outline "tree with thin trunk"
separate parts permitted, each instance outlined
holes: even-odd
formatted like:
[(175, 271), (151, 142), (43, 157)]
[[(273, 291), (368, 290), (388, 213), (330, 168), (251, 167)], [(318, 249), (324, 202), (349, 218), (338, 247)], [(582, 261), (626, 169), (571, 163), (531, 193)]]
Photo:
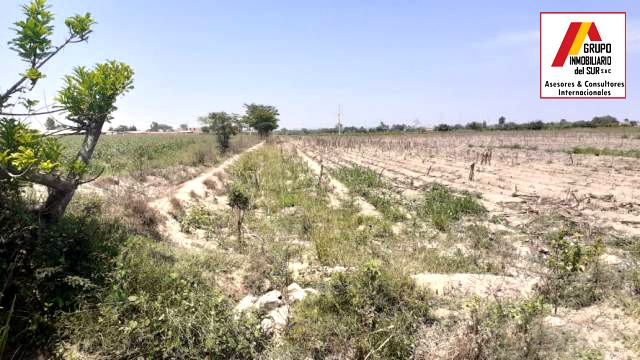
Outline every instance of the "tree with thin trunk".
[(204, 117), (200, 117), (199, 120), (202, 124), (207, 125), (208, 129), (216, 134), (218, 143), (222, 152), (224, 153), (230, 148), (230, 139), (240, 131), (240, 122), (238, 116), (235, 114), (231, 114), (224, 112), (213, 112)]
[[(93, 68), (76, 67), (71, 75), (65, 76), (63, 88), (59, 92), (53, 109), (36, 109), (37, 101), (26, 98), (25, 94), (29, 93), (44, 76), (40, 69), (67, 45), (87, 41), (94, 21), (89, 13), (67, 18), (65, 22), (69, 32), (68, 36), (60, 46), (53, 46), (50, 39), (54, 28), (51, 23), (54, 17), (45, 0), (33, 0), (22, 8), (26, 19), (15, 23), (16, 37), (8, 43), (29, 66), (20, 76), (19, 80), (0, 95), (0, 140), (0, 179), (16, 184), (33, 183), (47, 186), (48, 196), (41, 209), (43, 216), (50, 221), (55, 221), (63, 215), (78, 186), (96, 178), (87, 179), (88, 168), (104, 124), (112, 119), (111, 114), (117, 109), (115, 103), (118, 97), (133, 88), (133, 71), (128, 65), (115, 61), (98, 64)], [(76, 157), (67, 162), (62, 160), (62, 147), (57, 138), (44, 135), (30, 127), (26, 119), (36, 115), (49, 115), (57, 113), (64, 115), (66, 123), (61, 127), (84, 135)], [(25, 111), (13, 111), (17, 107)]]
[(260, 136), (267, 136), (274, 130), (278, 128), (279, 117), (279, 113), (276, 107), (267, 105), (251, 104), (245, 104), (246, 114), (243, 119), (246, 124), (256, 130)]
[(242, 245), (242, 227), (243, 225), (245, 212), (249, 209), (250, 205), (250, 199), (244, 190), (238, 184), (233, 184), (230, 189), (228, 195), (228, 203), (231, 208), (236, 212), (236, 219), (238, 243)]

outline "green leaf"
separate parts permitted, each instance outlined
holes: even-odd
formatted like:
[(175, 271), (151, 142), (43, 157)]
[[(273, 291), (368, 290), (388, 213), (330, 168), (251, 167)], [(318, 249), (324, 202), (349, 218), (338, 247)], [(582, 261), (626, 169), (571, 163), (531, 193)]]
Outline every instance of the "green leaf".
[(50, 7), (47, 5), (45, 0), (33, 0), (31, 3), (22, 7), (23, 13), (26, 17), (25, 20), (14, 23), (15, 27), (16, 37), (9, 42), (10, 48), (18, 53), (23, 60), (30, 63), (33, 68), (42, 60), (51, 54), (52, 46), (49, 37), (52, 35), (54, 26), (50, 25), (54, 18), (53, 14), (49, 11)]
[(43, 78), (45, 77), (38, 69), (34, 68), (31, 68), (26, 71), (20, 75), (29, 79), (33, 83), (37, 82), (38, 80)]
[(96, 23), (91, 17), (91, 13), (86, 13), (84, 16), (80, 15), (76, 15), (65, 20), (65, 24), (68, 28), (72, 36), (80, 38), (82, 40), (87, 40), (88, 36), (91, 31), (91, 26)]

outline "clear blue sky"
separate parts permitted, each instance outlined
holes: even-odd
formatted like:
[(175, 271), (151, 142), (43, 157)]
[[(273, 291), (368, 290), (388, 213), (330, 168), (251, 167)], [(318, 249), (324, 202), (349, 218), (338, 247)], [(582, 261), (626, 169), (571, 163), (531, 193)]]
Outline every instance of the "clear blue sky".
[[(342, 104), (345, 125), (372, 126), (382, 121), (389, 123), (413, 123), (416, 118), (423, 125), (487, 120), (492, 124), (501, 114), (516, 122), (533, 120), (588, 119), (597, 114), (611, 114), (619, 118), (640, 119), (640, 2), (636, 0), (526, 1), (401, 1), (348, 0), (304, 1), (229, 1), (49, 0), (57, 17), (56, 41), (62, 39), (65, 31), (63, 24), (64, 17), (89, 10), (98, 22), (89, 42), (69, 47), (44, 70), (48, 78), (36, 87), (33, 98), (52, 98), (59, 88), (61, 77), (77, 65), (91, 65), (109, 58), (129, 63), (136, 71), (135, 90), (120, 101), (114, 124), (132, 124), (145, 129), (153, 121), (175, 125), (182, 123), (197, 124), (197, 117), (211, 111), (242, 112), (245, 101), (275, 105), (280, 109), (282, 128), (312, 128), (334, 126), (337, 104)], [(627, 11), (627, 100), (539, 100), (539, 11)], [(25, 67), (5, 44), (13, 34), (7, 27), (20, 17), (19, 6), (23, 1), (1, 0), (0, 12), (0, 88), (6, 88)]]

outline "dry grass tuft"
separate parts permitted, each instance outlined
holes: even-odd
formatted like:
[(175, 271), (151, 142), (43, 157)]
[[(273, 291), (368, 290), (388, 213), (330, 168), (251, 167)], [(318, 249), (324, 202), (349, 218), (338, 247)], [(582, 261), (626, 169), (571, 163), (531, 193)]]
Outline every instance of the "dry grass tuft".
[(150, 207), (145, 199), (141, 198), (136, 198), (129, 203), (125, 211), (127, 224), (135, 231), (142, 234), (150, 234), (157, 235), (156, 227), (163, 221), (161, 214), (156, 210)]
[(212, 190), (216, 190), (216, 182), (211, 177), (206, 179), (202, 182), (208, 189)]

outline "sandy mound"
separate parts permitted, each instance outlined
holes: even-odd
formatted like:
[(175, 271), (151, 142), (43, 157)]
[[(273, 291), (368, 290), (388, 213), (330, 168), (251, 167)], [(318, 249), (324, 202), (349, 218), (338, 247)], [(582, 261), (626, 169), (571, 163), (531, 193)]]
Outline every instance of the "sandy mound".
[(418, 274), (411, 276), (416, 283), (418, 287), (429, 289), (439, 295), (458, 295), (469, 296), (476, 295), (482, 297), (495, 297), (514, 298), (525, 297), (530, 294), (535, 283), (535, 279), (518, 278), (505, 276), (482, 274)]

